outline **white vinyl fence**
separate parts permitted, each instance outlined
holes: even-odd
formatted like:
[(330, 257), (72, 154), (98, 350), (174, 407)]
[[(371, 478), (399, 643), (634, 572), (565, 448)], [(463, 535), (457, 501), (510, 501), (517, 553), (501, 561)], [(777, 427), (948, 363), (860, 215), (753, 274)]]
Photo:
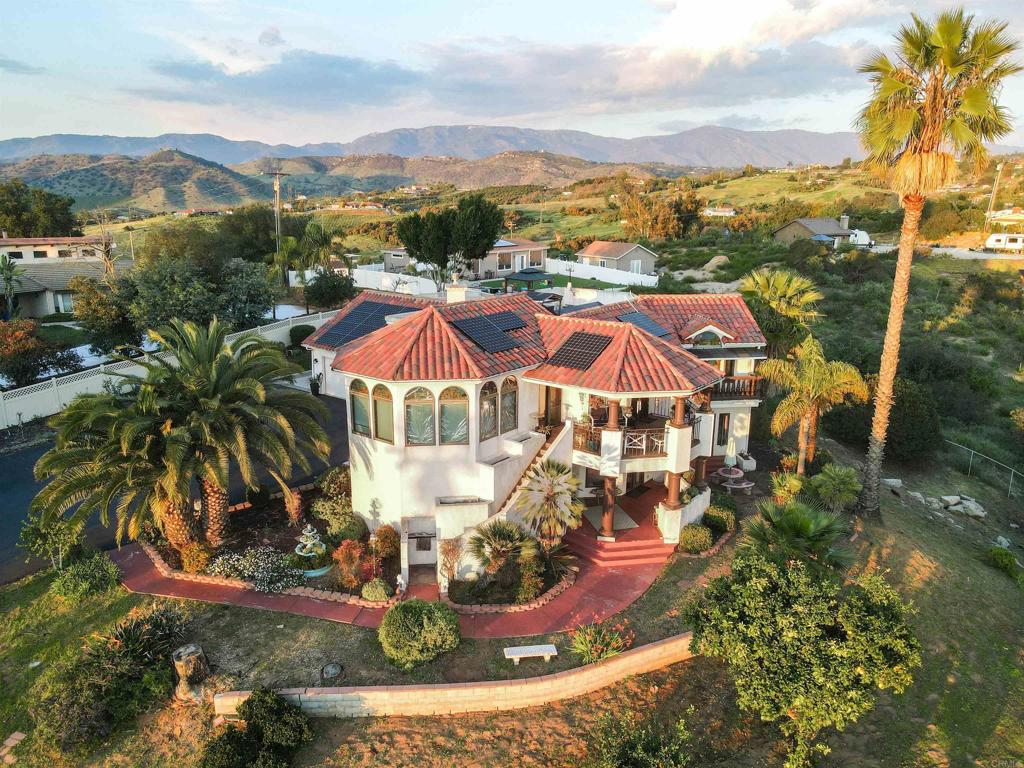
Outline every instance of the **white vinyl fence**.
[(354, 284), (359, 288), (398, 292), (412, 295), (437, 294), (437, 288), (435, 282), (431, 279), (400, 273), (393, 273), (385, 272), (380, 269), (370, 269), (362, 267), (352, 269)]
[(545, 271), (549, 273), (569, 276), (573, 278), (585, 278), (598, 280), (616, 285), (636, 285), (652, 287), (657, 285), (658, 280), (657, 276), (630, 272), (621, 270), (552, 258), (546, 260)]
[[(101, 392), (106, 381), (119, 378), (115, 373), (142, 374), (144, 369), (133, 361), (118, 361), (56, 377), (27, 386), (0, 392), (0, 429), (18, 425), (36, 418), (50, 416), (59, 412), (79, 394)], [(254, 332), (272, 341), (290, 343), (289, 330), (292, 326), (307, 325), (319, 328), (336, 314), (338, 310), (293, 317), (275, 322), (250, 330), (229, 335), (227, 339), (233, 339), (247, 332)], [(170, 353), (157, 353), (166, 357)]]

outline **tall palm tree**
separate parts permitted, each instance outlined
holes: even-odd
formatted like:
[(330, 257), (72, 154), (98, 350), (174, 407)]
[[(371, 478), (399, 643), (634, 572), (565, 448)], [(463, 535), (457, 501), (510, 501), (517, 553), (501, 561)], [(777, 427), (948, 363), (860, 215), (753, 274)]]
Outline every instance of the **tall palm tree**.
[(273, 256), (270, 268), (271, 276), (280, 281), (286, 291), (290, 287), (289, 278), (289, 271), (301, 262), (303, 255), (298, 240), (294, 237), (281, 237), (280, 249)]
[(17, 265), (16, 261), (11, 259), (7, 253), (0, 255), (0, 279), (3, 283), (5, 302), (5, 307), (4, 320), (11, 320), (14, 316), (14, 298), (16, 287), (21, 282), (20, 277), (24, 274), (25, 270)]
[(342, 232), (339, 228), (331, 226), (325, 226), (322, 222), (310, 221), (306, 226), (302, 237), (301, 244), (304, 256), (303, 267), (307, 269), (318, 267), (328, 268), (331, 257), (336, 250), (333, 243), (334, 239), (341, 236)]
[(170, 359), (156, 356), (135, 361), (145, 369), (145, 376), (125, 376), (129, 396), (155, 406), (146, 410), (148, 418), (183, 429), (188, 436), (207, 520), (207, 539), (215, 546), (223, 542), (228, 526), (228, 484), (231, 467), (237, 467), (246, 486), (255, 490), (260, 484), (258, 469), (266, 470), (288, 495), (287, 482), (296, 467), (309, 472), (311, 455), (326, 462), (331, 447), (319, 420), (326, 417), (326, 408), (310, 394), (280, 384), (280, 379), (300, 373), (302, 368), (286, 359), (279, 347), (254, 334), (242, 334), (229, 342), (227, 327), (215, 319), (206, 327), (177, 320), (148, 335), (170, 354)]
[(517, 506), (524, 520), (534, 531), (546, 552), (559, 543), (566, 530), (577, 528), (581, 524), (584, 506), (576, 497), (580, 481), (573, 475), (570, 467), (560, 462), (548, 459), (529, 471), (526, 484), (520, 495)]
[(932, 22), (916, 16), (896, 34), (895, 60), (879, 50), (859, 68), (872, 81), (873, 95), (858, 116), (857, 126), (868, 153), (866, 164), (885, 175), (904, 208), (896, 269), (884, 341), (860, 507), (867, 514), (879, 514), (879, 487), (895, 377), (899, 361), (900, 343), (914, 249), (926, 195), (949, 184), (956, 176), (958, 162), (965, 159), (981, 169), (987, 161), (986, 144), (1006, 135), (1012, 128), (1007, 110), (997, 103), (1004, 78), (1021, 71), (1021, 66), (1011, 59), (1020, 44), (1006, 33), (1006, 22), (979, 22), (960, 9), (943, 12)]
[(748, 301), (768, 342), (768, 355), (773, 358), (785, 356), (802, 335), (806, 334), (809, 322), (821, 314), (815, 308), (823, 296), (812, 281), (802, 276), (784, 269), (760, 268), (746, 274), (740, 285), (740, 291)]
[(154, 523), (163, 531), (171, 545), (179, 550), (196, 538), (194, 520), (189, 507), (189, 487), (194, 466), (188, 435), (181, 429), (165, 424), (154, 426), (151, 420), (140, 418), (137, 407), (128, 405), (112, 392), (81, 395), (49, 422), (57, 432), (55, 446), (40, 457), (35, 466), (36, 480), (50, 480), (32, 501), (32, 508), (41, 512), (46, 521), (66, 516), (74, 527), (81, 528), (95, 512), (99, 514), (102, 524), (108, 525), (111, 509), (115, 515), (117, 540), (137, 538), (147, 523)]
[(781, 505), (765, 499), (759, 506), (759, 515), (745, 523), (743, 537), (740, 542), (740, 548), (757, 551), (767, 557), (783, 564), (795, 561), (803, 562), (814, 568), (826, 571), (844, 571), (852, 563), (853, 557), (850, 551), (839, 547), (840, 540), (848, 534), (848, 526), (838, 516), (817, 506), (800, 501), (794, 501)]
[(788, 391), (787, 395), (779, 402), (772, 419), (771, 427), (774, 434), (780, 436), (794, 424), (798, 424), (798, 456), (797, 475), (804, 475), (806, 462), (813, 461), (816, 444), (817, 425), (821, 415), (836, 405), (851, 400), (863, 402), (868, 396), (867, 384), (855, 366), (844, 362), (826, 360), (820, 342), (808, 335), (801, 345), (795, 349), (794, 360), (774, 359), (765, 361), (758, 369), (766, 379)]

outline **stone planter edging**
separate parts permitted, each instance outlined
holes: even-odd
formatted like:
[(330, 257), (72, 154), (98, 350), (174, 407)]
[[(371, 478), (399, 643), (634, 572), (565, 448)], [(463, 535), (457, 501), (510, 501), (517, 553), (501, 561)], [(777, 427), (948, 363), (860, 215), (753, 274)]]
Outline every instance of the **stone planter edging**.
[[(167, 578), (184, 581), (257, 591), (251, 582), (243, 580), (198, 573), (194, 574), (171, 568), (156, 549), (150, 543), (139, 541), (140, 546), (149, 557), (160, 574)], [(367, 608), (388, 608), (402, 600), (402, 594), (397, 594), (388, 600), (377, 602), (363, 599), (359, 596), (330, 590), (324, 590), (307, 587), (292, 587), (273, 594), (280, 594), (339, 602)]]
[(681, 557), (691, 559), (709, 558), (717, 554), (724, 545), (728, 541), (736, 534), (736, 529), (724, 533), (714, 544), (711, 548), (699, 553), (687, 553), (680, 550), (677, 554)]
[(465, 604), (453, 602), (448, 596), (447, 592), (440, 592), (440, 600), (450, 606), (459, 614), (502, 613), (513, 613), (530, 611), (545, 606), (575, 583), (577, 575), (575, 570), (569, 569), (562, 579), (541, 595), (528, 602), (519, 604)]
[[(283, 689), (278, 692), (313, 717), (426, 716), (522, 709), (585, 695), (635, 675), (646, 673), (687, 660), (693, 655), (690, 651), (691, 633), (685, 633), (629, 650), (598, 662), (557, 673), (522, 679), (442, 684)], [(251, 691), (232, 691), (214, 695), (214, 711), (216, 715), (234, 719), (238, 707), (249, 695)]]

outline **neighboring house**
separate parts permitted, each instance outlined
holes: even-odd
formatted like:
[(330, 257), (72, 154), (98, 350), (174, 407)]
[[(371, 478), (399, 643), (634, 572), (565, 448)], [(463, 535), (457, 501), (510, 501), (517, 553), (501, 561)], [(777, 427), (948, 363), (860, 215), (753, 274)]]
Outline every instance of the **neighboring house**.
[(736, 211), (734, 207), (730, 206), (708, 206), (703, 209), (701, 215), (707, 218), (713, 218), (732, 217), (736, 215)]
[(797, 240), (804, 240), (809, 239), (824, 242), (835, 248), (849, 241), (855, 234), (854, 230), (849, 229), (849, 218), (846, 214), (837, 219), (831, 218), (798, 218), (774, 230), (773, 236), (776, 241), (787, 245)]
[[(529, 267), (545, 269), (548, 249), (546, 245), (529, 240), (513, 238), (503, 238), (496, 241), (494, 248), (482, 259), (474, 261), (467, 265), (467, 272), (464, 276), (474, 279), (487, 279), (501, 277)], [(406, 272), (411, 261), (404, 247), (383, 250), (385, 272)]]
[(655, 271), (658, 255), (641, 244), (610, 241), (596, 240), (589, 244), (582, 250), (576, 253), (579, 261), (585, 264), (641, 274), (648, 274)]
[(7, 254), (10, 258), (25, 262), (46, 259), (71, 258), (93, 258), (101, 255), (104, 242), (103, 236), (26, 238), (8, 237), (5, 232), (0, 234), (0, 255)]
[(665, 500), (657, 510), (674, 511), (678, 524), (690, 484), (747, 449), (752, 411), (762, 399), (762, 381), (753, 373), (755, 362), (765, 357), (765, 339), (739, 294), (645, 295), (630, 302), (581, 308), (572, 314), (554, 315), (523, 292), (466, 301), (466, 287), (453, 285), (444, 299), (365, 290), (303, 344), (312, 351), (312, 375), (321, 381), (321, 393), (347, 401), (353, 508), (372, 526), (389, 523), (401, 530), (403, 574), (413, 565), (437, 565), (439, 540), (464, 537), (496, 516), (517, 520), (515, 508), (508, 505), (529, 466), (544, 452), (570, 465), (581, 483), (581, 495), (600, 500), (602, 535), (613, 538), (615, 498), (649, 481), (665, 484)]
[[(15, 292), (19, 312), (22, 317), (37, 318), (56, 312), (73, 312), (74, 298), (69, 286), (74, 277), (90, 277), (100, 281), (105, 275), (104, 262), (98, 258), (74, 258), (70, 259), (50, 260), (39, 259), (18, 265), (24, 272), (16, 279)], [(119, 260), (114, 262), (114, 267), (117, 272), (125, 271), (131, 267), (131, 260)]]

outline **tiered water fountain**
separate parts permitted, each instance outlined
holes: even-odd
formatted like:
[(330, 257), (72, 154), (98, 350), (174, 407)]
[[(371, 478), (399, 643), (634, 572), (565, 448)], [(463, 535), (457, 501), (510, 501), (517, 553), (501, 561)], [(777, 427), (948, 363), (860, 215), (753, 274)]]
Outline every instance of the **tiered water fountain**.
[[(311, 563), (322, 556), (327, 550), (326, 544), (321, 541), (318, 531), (308, 523), (297, 538), (299, 542), (294, 549), (295, 553), (301, 557), (309, 559)], [(323, 575), (330, 571), (333, 564), (329, 563), (322, 567), (307, 569), (303, 569), (304, 577), (311, 578)]]

